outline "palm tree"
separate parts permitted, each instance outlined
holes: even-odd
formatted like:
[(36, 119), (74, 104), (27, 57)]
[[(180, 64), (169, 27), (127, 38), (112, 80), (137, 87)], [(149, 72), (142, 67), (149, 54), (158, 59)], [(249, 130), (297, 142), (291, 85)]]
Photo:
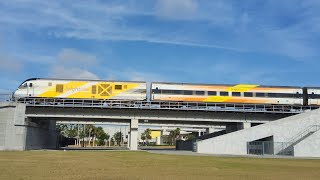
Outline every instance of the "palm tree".
[(122, 145), (120, 143), (123, 137), (123, 136), (122, 132), (116, 132), (113, 136), (113, 137), (118, 144), (120, 146)]
[(152, 137), (151, 136), (152, 130), (148, 128), (147, 128), (144, 133), (146, 137), (147, 143), (148, 145), (148, 139), (149, 141)]
[(146, 134), (145, 133), (141, 133), (141, 140), (143, 140), (143, 144), (145, 144), (146, 136)]
[(98, 127), (97, 129), (96, 127), (94, 134), (95, 132), (95, 135), (98, 140), (98, 145), (105, 145), (105, 140), (107, 140), (111, 137), (106, 133), (105, 133), (102, 127)]
[(175, 131), (175, 136), (176, 134), (175, 139), (177, 139), (180, 135), (180, 133), (181, 129), (179, 128), (177, 128), (173, 131)]
[(170, 131), (170, 132), (169, 136), (171, 140), (171, 144), (174, 145), (176, 140), (179, 136), (180, 134), (180, 128), (176, 128), (175, 130)]
[(192, 134), (193, 133), (189, 134), (186, 136), (186, 140), (192, 140), (196, 137)]

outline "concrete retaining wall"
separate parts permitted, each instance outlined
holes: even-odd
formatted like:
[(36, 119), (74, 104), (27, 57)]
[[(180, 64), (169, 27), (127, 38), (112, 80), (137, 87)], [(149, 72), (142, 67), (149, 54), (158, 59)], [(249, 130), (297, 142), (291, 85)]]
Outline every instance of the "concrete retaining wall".
[(318, 131), (316, 132), (302, 141), (296, 145), (294, 147), (294, 156), (297, 157), (320, 157), (320, 131)]
[[(299, 133), (304, 130), (313, 125), (320, 125), (320, 110), (315, 110), (309, 112), (274, 121), (268, 123), (245, 129), (224, 135), (201, 141), (197, 142), (197, 152), (200, 153), (225, 154), (243, 155), (247, 155), (247, 142), (253, 141), (267, 137), (273, 136), (274, 142), (286, 142)], [(299, 150), (299, 155), (304, 157), (303, 150)]]

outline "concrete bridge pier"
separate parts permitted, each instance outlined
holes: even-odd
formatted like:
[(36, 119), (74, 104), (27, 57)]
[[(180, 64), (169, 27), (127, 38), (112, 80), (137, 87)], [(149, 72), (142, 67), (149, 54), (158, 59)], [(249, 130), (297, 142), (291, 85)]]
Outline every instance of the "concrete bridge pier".
[(244, 129), (250, 128), (252, 123), (248, 122), (238, 122), (234, 123), (227, 123), (226, 125), (226, 129), (227, 133), (229, 133)]
[(210, 134), (216, 131), (215, 128), (206, 128), (206, 134)]
[(139, 120), (137, 119), (131, 119), (130, 124), (130, 130), (129, 141), (128, 145), (130, 150), (138, 150), (138, 124)]

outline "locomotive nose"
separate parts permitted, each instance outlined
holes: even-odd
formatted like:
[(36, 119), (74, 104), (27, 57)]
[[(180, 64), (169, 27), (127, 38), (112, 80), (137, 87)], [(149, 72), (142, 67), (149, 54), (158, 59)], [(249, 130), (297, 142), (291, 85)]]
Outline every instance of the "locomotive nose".
[(14, 93), (13, 91), (12, 98), (14, 99), (18, 99), (22, 97), (22, 93), (20, 89), (17, 89)]

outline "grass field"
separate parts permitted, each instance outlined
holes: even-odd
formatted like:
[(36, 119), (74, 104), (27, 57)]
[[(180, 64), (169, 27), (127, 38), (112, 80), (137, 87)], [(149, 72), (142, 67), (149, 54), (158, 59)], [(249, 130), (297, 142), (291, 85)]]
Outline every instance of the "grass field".
[(69, 151), (65, 152), (61, 151), (29, 151), (25, 152), (0, 152), (0, 180), (13, 179), (104, 179), (172, 179), (174, 180), (179, 179), (183, 180), (190, 179), (271, 179), (320, 179), (320, 160), (279, 159), (232, 158), (216, 157), (181, 156), (153, 154), (146, 152), (115, 152), (99, 151), (95, 152), (91, 151)]

